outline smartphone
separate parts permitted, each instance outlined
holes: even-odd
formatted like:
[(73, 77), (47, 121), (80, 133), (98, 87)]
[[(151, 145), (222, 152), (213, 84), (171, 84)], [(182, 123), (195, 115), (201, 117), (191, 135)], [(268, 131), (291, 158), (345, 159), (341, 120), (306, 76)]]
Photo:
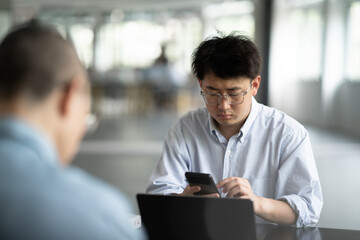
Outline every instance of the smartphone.
[(201, 188), (202, 189), (198, 192), (194, 193), (196, 195), (203, 195), (207, 194), (218, 193), (220, 197), (221, 196), (211, 175), (210, 174), (191, 172), (186, 172), (185, 175), (186, 178), (189, 183), (190, 186), (200, 186)]

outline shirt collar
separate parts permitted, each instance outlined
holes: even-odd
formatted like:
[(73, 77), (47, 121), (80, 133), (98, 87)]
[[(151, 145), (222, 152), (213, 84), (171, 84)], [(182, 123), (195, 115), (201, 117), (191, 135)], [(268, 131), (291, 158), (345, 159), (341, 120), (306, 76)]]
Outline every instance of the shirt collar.
[[(242, 143), (249, 132), (252, 125), (258, 114), (259, 106), (259, 105), (254, 97), (252, 97), (251, 109), (249, 115), (244, 124), (237, 135), (237, 137)], [(223, 137), (222, 136), (219, 132), (214, 119), (211, 116), (209, 112), (208, 113), (210, 133), (220, 141)]]
[(219, 132), (217, 127), (216, 124), (215, 120), (213, 118), (210, 114), (211, 113), (207, 112), (208, 115), (209, 125), (211, 135), (213, 135), (218, 141), (222, 141), (221, 140), (223, 137)]
[(5, 140), (14, 140), (24, 145), (30, 149), (37, 155), (39, 160), (54, 166), (59, 165), (59, 160), (57, 152), (49, 137), (40, 131), (24, 121), (12, 116), (2, 116), (0, 119), (0, 139)]

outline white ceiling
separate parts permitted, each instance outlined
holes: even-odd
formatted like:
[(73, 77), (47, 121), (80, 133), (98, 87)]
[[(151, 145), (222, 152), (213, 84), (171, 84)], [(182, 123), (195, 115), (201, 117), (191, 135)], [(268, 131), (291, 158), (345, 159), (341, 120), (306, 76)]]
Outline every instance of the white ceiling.
[(12, 6), (16, 8), (19, 7), (42, 8), (55, 7), (66, 7), (77, 8), (75, 7), (83, 8), (112, 9), (116, 8), (125, 9), (141, 9), (178, 8), (194, 8), (203, 6), (211, 3), (228, 1), (230, 0), (180, 0), (182, 1), (174, 0), (103, 0), (105, 1), (99, 0), (12, 0)]

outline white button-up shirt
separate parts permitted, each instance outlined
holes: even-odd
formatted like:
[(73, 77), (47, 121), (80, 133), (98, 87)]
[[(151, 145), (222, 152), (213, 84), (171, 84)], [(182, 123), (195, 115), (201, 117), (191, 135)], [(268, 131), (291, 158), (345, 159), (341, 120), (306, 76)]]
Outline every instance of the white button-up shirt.
[(129, 213), (133, 212), (128, 199), (114, 188), (74, 167), (62, 167), (55, 147), (47, 136), (22, 120), (9, 116), (0, 118), (0, 239), (32, 239), (41, 240), (46, 239), (57, 240), (72, 239), (80, 240), (103, 239), (147, 239), (142, 228), (134, 230), (129, 222)]
[[(318, 222), (323, 203), (321, 188), (310, 141), (309, 135), (305, 128), (295, 120), (278, 110), (259, 104), (253, 97), (251, 111), (246, 121), (238, 133), (227, 140), (218, 130), (213, 119), (204, 107), (188, 113), (177, 121), (169, 131), (165, 139), (163, 153), (151, 177), (147, 192), (167, 194), (172, 193), (182, 193), (188, 184), (185, 177), (185, 172), (190, 171), (195, 172), (210, 173), (216, 183), (228, 177), (239, 177), (248, 179), (255, 195), (263, 197), (287, 201), (288, 203), (298, 215), (296, 226), (299, 227), (313, 225)], [(257, 222), (263, 222), (258, 217)]]

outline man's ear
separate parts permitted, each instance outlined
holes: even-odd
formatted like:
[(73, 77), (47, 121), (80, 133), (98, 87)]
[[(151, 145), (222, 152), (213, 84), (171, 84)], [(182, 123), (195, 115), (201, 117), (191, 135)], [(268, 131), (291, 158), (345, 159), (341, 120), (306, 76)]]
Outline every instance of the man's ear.
[(69, 83), (67, 83), (60, 94), (59, 101), (59, 112), (61, 116), (66, 117), (71, 112), (71, 108), (73, 104), (74, 98), (76, 96), (78, 88), (80, 87), (80, 83), (78, 79), (77, 78), (73, 78)]
[(255, 77), (252, 81), (252, 96), (256, 96), (257, 93), (260, 86), (261, 80), (261, 76), (259, 75)]
[(200, 88), (202, 87), (202, 80), (198, 79), (197, 78)]

